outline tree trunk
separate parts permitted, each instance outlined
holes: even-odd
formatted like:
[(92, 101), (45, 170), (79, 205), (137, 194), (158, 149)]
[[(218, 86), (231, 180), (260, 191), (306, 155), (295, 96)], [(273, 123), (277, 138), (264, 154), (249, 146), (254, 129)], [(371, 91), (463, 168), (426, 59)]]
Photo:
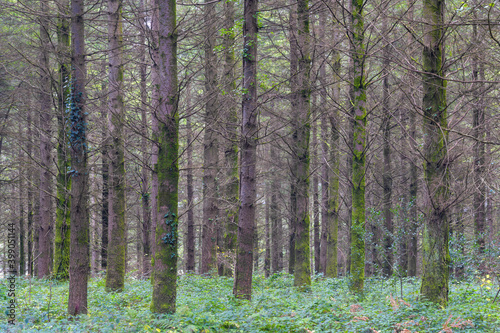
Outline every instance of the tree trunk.
[(350, 240), (350, 252), (351, 256), (350, 271), (351, 276), (349, 285), (351, 291), (357, 294), (362, 294), (364, 287), (364, 269), (365, 247), (364, 239), (365, 231), (365, 181), (366, 141), (366, 124), (367, 120), (366, 101), (366, 91), (364, 67), (365, 59), (365, 48), (363, 43), (364, 33), (363, 1), (352, 1), (352, 25), (351, 46), (353, 61), (353, 83), (351, 100), (354, 125), (353, 136), (352, 181), (352, 220)]
[[(237, 105), (235, 99), (236, 84), (235, 65), (236, 63), (234, 53), (235, 42), (234, 19), (235, 12), (233, 1), (226, 1), (224, 5), (225, 11), (225, 26), (224, 43), (225, 61), (224, 66), (226, 101), (228, 115), (226, 122), (226, 137), (224, 154), (225, 158), (226, 175), (224, 195), (224, 200), (227, 204), (225, 215), (224, 256), (226, 261), (234, 262), (237, 238), (239, 190), (238, 167), (238, 124)], [(229, 277), (233, 275), (232, 266), (227, 263), (224, 266), (223, 275)]]
[(203, 177), (203, 219), (202, 250), (202, 260), (201, 273), (206, 274), (216, 268), (217, 260), (217, 237), (218, 217), (219, 213), (217, 195), (217, 179), (219, 147), (218, 144), (218, 135), (216, 129), (218, 117), (217, 84), (216, 56), (214, 50), (216, 45), (215, 8), (215, 4), (211, 0), (207, 0), (204, 7), (205, 33), (204, 45), (205, 59), (205, 97), (206, 101), (205, 108), (205, 123)]
[(311, 92), (309, 79), (311, 62), (310, 55), (309, 30), (309, 9), (307, 0), (299, 0), (297, 3), (297, 36), (299, 52), (297, 82), (297, 91), (294, 97), (297, 98), (297, 107), (295, 112), (297, 112), (297, 127), (294, 133), (294, 140), (295, 158), (297, 159), (296, 178), (296, 196), (297, 214), (295, 232), (295, 259), (294, 282), (294, 286), (310, 286), (311, 282), (310, 271), (310, 243), (309, 236), (310, 232), (309, 209), (309, 172), (310, 154), (309, 150), (310, 134), (310, 98)]
[(58, 279), (69, 279), (69, 273), (70, 227), (70, 199), (69, 194), (71, 190), (71, 178), (68, 174), (68, 169), (70, 165), (68, 148), (68, 126), (69, 120), (66, 114), (66, 110), (70, 93), (70, 79), (69, 74), (70, 70), (69, 57), (70, 44), (69, 27), (69, 20), (63, 15), (68, 13), (69, 3), (67, 0), (63, 0), (60, 4), (59, 10), (62, 14), (58, 19), (57, 33), (58, 39), (59, 67), (58, 112), (57, 117), (58, 125), (57, 162), (58, 169), (57, 180), (57, 198), (55, 231), (54, 264), (53, 275)]
[(40, 39), (41, 43), (39, 64), (40, 62), (40, 115), (40, 172), (39, 203), (40, 207), (38, 229), (39, 238), (38, 259), (38, 277), (45, 277), (50, 274), (51, 266), (51, 259), (50, 251), (53, 231), (51, 189), (52, 178), (50, 170), (51, 162), (51, 136), (52, 132), (51, 125), (52, 111), (51, 109), (52, 97), (49, 68), (49, 23), (48, 18), (49, 6), (48, 1), (41, 1), (40, 34)]
[[(318, 172), (315, 172), (313, 176), (312, 186), (313, 196), (313, 217), (314, 227), (313, 231), (314, 247), (314, 272), (319, 274), (320, 270), (320, 227), (319, 204), (319, 194), (318, 187), (319, 181)], [(313, 120), (313, 124), (312, 135), (313, 161), (312, 163), (314, 168), (318, 167), (318, 162), (317, 155), (318, 157), (317, 126), (317, 122)], [(314, 120), (317, 116), (313, 116)]]
[[(33, 215), (33, 200), (34, 195), (33, 184), (33, 172), (29, 166), (27, 169), (27, 179), (28, 183), (27, 192), (27, 254), (28, 274), (31, 278), (34, 274), (33, 269)], [(32, 121), (32, 112), (29, 108), (27, 116), (27, 125), (28, 127), (27, 132), (28, 140), (26, 152), (28, 156), (32, 156), (33, 146), (33, 135), (32, 130), (33, 126)]]
[(251, 299), (252, 290), (253, 254), (253, 241), (255, 226), (256, 184), (256, 154), (258, 129), (257, 92), (257, 22), (258, 0), (244, 0), (244, 6), (243, 43), (245, 52), (243, 54), (243, 88), (241, 140), (241, 167), (240, 171), (241, 189), (241, 203), (238, 221), (238, 245), (233, 294), (238, 298)]
[(179, 178), (178, 159), (178, 134), (179, 129), (177, 67), (177, 41), (176, 4), (174, 0), (167, 1), (157, 1), (158, 11), (159, 42), (158, 67), (159, 80), (158, 113), (158, 160), (155, 166), (158, 179), (158, 195), (157, 199), (158, 211), (158, 217), (155, 234), (156, 250), (154, 255), (153, 292), (151, 311), (155, 313), (174, 313), (176, 306), (177, 267), (178, 233), (178, 182)]
[(142, 14), (140, 18), (141, 35), (140, 36), (140, 57), (141, 61), (140, 72), (141, 115), (141, 136), (141, 145), (143, 149), (141, 177), (142, 179), (141, 193), (142, 207), (142, 235), (137, 237), (141, 239), (142, 247), (142, 277), (149, 277), (151, 270), (151, 217), (149, 177), (150, 163), (150, 154), (146, 148), (148, 144), (149, 133), (148, 128), (148, 118), (147, 113), (148, 103), (147, 80), (146, 43), (145, 34), (147, 30), (146, 25), (146, 12), (144, 0), (140, 0), (140, 9)]
[[(383, 81), (382, 114), (383, 120), (383, 160), (384, 164), (383, 169), (383, 203), (384, 227), (385, 227), (383, 240), (384, 248), (383, 275), (387, 277), (392, 276), (394, 260), (393, 255), (393, 243), (394, 231), (392, 217), (392, 179), (391, 156), (391, 118), (389, 94), (389, 87), (390, 43), (387, 43), (383, 49), (382, 71)], [(388, 39), (387, 15), (381, 14), (384, 15), (382, 25), (382, 35)]]
[(266, 186), (265, 203), (265, 249), (264, 268), (265, 278), (269, 277), (270, 273), (271, 257), (271, 250), (270, 246), (271, 241), (270, 222), (270, 205), (271, 199), (270, 201), (271, 194), (270, 196), (271, 189), (269, 181)]
[(423, 14), (427, 24), (425, 33), (423, 53), (423, 103), (424, 119), (423, 132), (425, 137), (424, 146), (424, 177), (426, 185), (426, 212), (423, 236), (423, 274), (421, 288), (422, 297), (441, 306), (446, 306), (448, 301), (448, 284), (450, 256), (448, 246), (449, 222), (447, 218), (447, 212), (449, 192), (449, 179), (448, 170), (449, 166), (447, 147), (447, 117), (446, 86), (443, 73), (444, 55), (444, 12), (445, 4), (444, 0), (423, 0)]
[[(188, 207), (187, 214), (187, 226), (186, 249), (186, 254), (187, 258), (186, 263), (186, 272), (195, 272), (195, 247), (194, 202), (193, 179), (193, 146), (194, 142), (192, 138), (191, 116), (186, 117), (187, 147), (186, 151), (187, 157), (187, 203)], [(191, 110), (191, 104), (190, 85), (188, 84), (186, 88), (187, 110)]]
[[(276, 273), (282, 270), (283, 265), (282, 240), (283, 234), (282, 221), (278, 203), (278, 196), (280, 191), (281, 183), (279, 178), (279, 174), (275, 167), (273, 167), (271, 177), (271, 189), (270, 207), (271, 237), (272, 241), (271, 246), (271, 253), (272, 257), (271, 262), (271, 273)], [(277, 153), (275, 146), (271, 143), (270, 153), (272, 162), (279, 161), (278, 151)]]
[(71, 5), (72, 18), (71, 22), (72, 70), (71, 105), (70, 109), (71, 129), (70, 133), (71, 169), (72, 180), (71, 197), (70, 262), (69, 270), (70, 276), (69, 287), (68, 310), (69, 314), (74, 316), (87, 313), (87, 283), (89, 272), (89, 231), (88, 208), (88, 179), (87, 156), (88, 147), (86, 135), (87, 117), (85, 109), (86, 101), (85, 83), (86, 77), (84, 28), (84, 5), (82, 0), (72, 0)]
[(122, 13), (122, 0), (108, 0), (108, 13), (109, 67), (109, 103), (108, 124), (111, 138), (110, 153), (110, 190), (108, 231), (109, 235), (106, 282), (106, 291), (122, 291), (124, 287), (126, 252), (126, 242), (125, 235), (126, 231), (125, 218), (125, 177), (124, 144), (123, 128), (125, 119), (125, 110), (123, 98), (123, 65), (122, 54), (123, 50)]
[[(485, 207), (486, 195), (485, 166), (485, 145), (484, 141), (486, 138), (485, 123), (484, 100), (484, 89), (482, 83), (476, 83), (477, 87), (476, 97), (473, 107), (473, 134), (475, 141), (473, 145), (474, 155), (474, 181), (475, 189), (473, 201), (474, 213), (474, 227), (475, 239), (480, 262), (479, 269), (484, 273), (486, 268), (484, 261), (486, 230), (486, 211)], [(479, 54), (473, 55), (472, 72), (472, 81), (484, 80), (484, 64), (479, 62)], [(473, 41), (476, 45), (476, 50), (480, 50), (480, 43), (477, 28), (477, 24), (473, 24)]]

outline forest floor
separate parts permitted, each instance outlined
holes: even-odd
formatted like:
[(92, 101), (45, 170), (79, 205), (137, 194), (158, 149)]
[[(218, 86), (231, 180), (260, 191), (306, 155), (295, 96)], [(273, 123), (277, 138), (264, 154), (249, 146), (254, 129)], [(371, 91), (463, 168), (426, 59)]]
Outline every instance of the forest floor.
[[(176, 315), (154, 316), (150, 311), (152, 287), (149, 280), (140, 280), (127, 277), (125, 291), (121, 293), (105, 293), (105, 280), (101, 277), (91, 279), (88, 291), (88, 313), (77, 320), (70, 319), (67, 314), (68, 283), (45, 280), (18, 279), (16, 291), (16, 325), (8, 325), (5, 311), (0, 312), (0, 332), (191, 332), (301, 332), (305, 333), (342, 332), (413, 332), (500, 332), (500, 299), (492, 303), (499, 286), (488, 278), (463, 281), (450, 281), (450, 305), (444, 310), (418, 300), (419, 280), (411, 278), (400, 280), (396, 278), (390, 279), (370, 278), (366, 280), (364, 299), (359, 299), (349, 293), (346, 279), (325, 279), (319, 276), (315, 277), (310, 291), (300, 291), (293, 287), (293, 277), (287, 274), (276, 274), (267, 279), (261, 276), (255, 276), (253, 282), (253, 297), (251, 301), (236, 300), (232, 295), (233, 280), (222, 277), (210, 278), (184, 274), (179, 280)], [(0, 297), (3, 301), (5, 310), (8, 300), (7, 280), (3, 279), (0, 286)]]

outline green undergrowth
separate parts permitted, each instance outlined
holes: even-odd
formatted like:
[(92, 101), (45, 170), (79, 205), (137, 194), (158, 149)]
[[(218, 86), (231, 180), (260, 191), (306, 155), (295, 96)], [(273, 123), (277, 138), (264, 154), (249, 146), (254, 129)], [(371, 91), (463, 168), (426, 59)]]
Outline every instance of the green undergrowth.
[[(293, 276), (286, 274), (276, 274), (267, 279), (255, 275), (253, 285), (253, 297), (251, 301), (237, 300), (232, 296), (233, 280), (222, 277), (210, 278), (191, 275), (182, 276), (179, 281), (176, 315), (154, 315), (149, 311), (152, 289), (149, 281), (127, 278), (124, 293), (106, 293), (104, 278), (93, 278), (89, 285), (89, 314), (73, 320), (67, 316), (68, 283), (46, 280), (17, 279), (16, 325), (8, 325), (5, 312), (0, 313), (0, 332), (215, 332), (392, 332), (500, 332), (500, 302), (492, 303), (498, 285), (488, 280), (454, 281), (450, 282), (450, 301), (447, 309), (439, 309), (418, 299), (420, 281), (413, 279), (404, 279), (401, 299), (401, 288), (399, 279), (386, 279), (371, 278), (366, 280), (364, 298), (360, 299), (349, 293), (346, 279), (325, 279), (317, 276), (313, 279), (311, 291), (303, 292), (293, 287)], [(2, 280), (0, 288), (0, 298), (6, 306), (8, 302), (6, 280)]]

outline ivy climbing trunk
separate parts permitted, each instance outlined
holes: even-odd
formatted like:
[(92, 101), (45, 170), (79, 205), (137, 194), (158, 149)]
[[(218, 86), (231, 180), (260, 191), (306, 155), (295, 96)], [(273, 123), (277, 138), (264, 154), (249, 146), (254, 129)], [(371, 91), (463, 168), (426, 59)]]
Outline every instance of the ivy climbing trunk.
[(219, 226), (219, 217), (217, 181), (219, 146), (218, 134), (216, 128), (218, 124), (217, 72), (216, 67), (217, 59), (214, 50), (216, 43), (216, 38), (217, 32), (215, 24), (216, 15), (215, 8), (216, 3), (210, 0), (205, 0), (204, 10), (205, 30), (204, 48), (205, 60), (204, 66), (205, 70), (205, 127), (203, 159), (203, 221), (202, 244), (202, 253), (201, 274), (207, 274), (217, 267), (217, 230)]
[(106, 291), (122, 291), (124, 287), (126, 254), (125, 195), (125, 173), (123, 128), (125, 119), (125, 113), (123, 97), (123, 62), (122, 58), (123, 46), (122, 0), (108, 0), (108, 46), (109, 62), (108, 125), (110, 132), (110, 146), (109, 150), (110, 166), (109, 174), (110, 178), (109, 188), (108, 253), (107, 263), (106, 286)]
[(353, 123), (352, 162), (352, 220), (350, 232), (350, 276), (349, 287), (351, 291), (357, 294), (363, 294), (365, 274), (364, 270), (365, 248), (365, 166), (366, 156), (365, 152), (366, 144), (366, 125), (367, 121), (366, 100), (366, 89), (364, 68), (365, 60), (364, 33), (363, 0), (352, 0), (351, 18), (352, 22), (351, 49), (352, 65), (353, 75), (352, 79), (351, 98)]
[(156, 249), (154, 254), (153, 273), (153, 291), (151, 311), (155, 313), (174, 313), (176, 308), (177, 264), (178, 230), (178, 182), (179, 178), (178, 159), (178, 135), (179, 127), (178, 104), (177, 53), (177, 41), (176, 8), (175, 0), (159, 0), (155, 2), (158, 9), (158, 76), (158, 107), (157, 111), (158, 123), (158, 158), (155, 168), (158, 179), (158, 193), (157, 198), (158, 214), (156, 223), (155, 239)]
[(58, 110), (57, 117), (58, 129), (57, 152), (57, 166), (58, 170), (57, 179), (57, 195), (55, 233), (54, 262), (53, 275), (58, 279), (69, 279), (69, 274), (70, 226), (70, 199), (69, 194), (71, 190), (71, 178), (68, 174), (70, 164), (68, 146), (68, 128), (69, 120), (67, 116), (67, 108), (70, 96), (70, 62), (69, 53), (70, 49), (69, 21), (67, 18), (69, 7), (69, 1), (63, 0), (59, 2), (59, 13), (57, 30), (58, 46), (59, 77), (58, 88)]
[(310, 154), (309, 148), (310, 138), (310, 98), (311, 92), (309, 79), (311, 63), (310, 55), (309, 26), (309, 5), (308, 0), (298, 0), (297, 5), (297, 38), (299, 51), (297, 81), (297, 91), (294, 97), (297, 98), (297, 107), (295, 116), (297, 120), (297, 127), (294, 133), (294, 140), (295, 158), (297, 159), (296, 180), (296, 193), (297, 215), (295, 233), (295, 259), (294, 286), (310, 286), (311, 282), (310, 271), (310, 243), (309, 196), (309, 176)]
[(239, 188), (238, 167), (238, 111), (235, 92), (237, 87), (236, 82), (235, 68), (236, 62), (234, 52), (236, 34), (234, 30), (235, 16), (234, 1), (227, 1), (224, 3), (225, 17), (224, 25), (225, 33), (223, 37), (225, 60), (224, 66), (225, 84), (225, 105), (227, 109), (226, 124), (225, 128), (226, 136), (224, 151), (226, 173), (225, 186), (223, 196), (226, 203), (224, 227), (225, 227), (223, 248), (224, 252), (223, 255), (224, 259), (222, 276), (233, 276), (232, 264), (234, 261), (237, 237), (238, 215)]
[(449, 231), (448, 211), (449, 183), (448, 167), (449, 169), (448, 150), (446, 84), (443, 67), (444, 61), (444, 18), (445, 0), (423, 0), (423, 18), (426, 22), (422, 56), (423, 70), (423, 95), (422, 106), (424, 114), (423, 130), (424, 136), (424, 177), (426, 189), (425, 226), (424, 224), (422, 250), (423, 248), (422, 269), (423, 273), (421, 287), (421, 293), (422, 297), (441, 306), (446, 306), (448, 301), (448, 286), (450, 257), (448, 245)]
[(245, 51), (243, 55), (243, 87), (241, 141), (241, 166), (240, 171), (241, 189), (240, 193), (241, 199), (238, 222), (238, 234), (237, 238), (238, 244), (233, 293), (238, 298), (251, 299), (252, 290), (253, 254), (253, 241), (255, 230), (256, 173), (256, 166), (257, 160), (256, 156), (258, 128), (257, 91), (257, 28), (258, 0), (244, 0), (243, 46)]
[(87, 286), (89, 271), (89, 225), (88, 202), (88, 174), (87, 161), (88, 149), (86, 133), (87, 126), (86, 97), (85, 87), (86, 83), (85, 45), (84, 24), (84, 0), (71, 0), (71, 26), (72, 70), (70, 116), (70, 130), (71, 172), (72, 178), (70, 218), (71, 219), (70, 240), (69, 287), (68, 310), (69, 314), (74, 316), (87, 313)]
[(40, 174), (39, 197), (39, 215), (38, 232), (39, 236), (38, 249), (38, 277), (45, 277), (50, 274), (52, 263), (51, 248), (53, 233), (51, 188), (52, 178), (50, 169), (51, 165), (51, 139), (52, 131), (51, 127), (52, 117), (52, 95), (50, 79), (49, 54), (49, 49), (50, 45), (49, 38), (49, 4), (47, 0), (41, 1), (40, 32), (40, 57), (39, 61), (40, 81), (40, 89), (39, 100), (40, 104), (39, 117), (40, 141)]

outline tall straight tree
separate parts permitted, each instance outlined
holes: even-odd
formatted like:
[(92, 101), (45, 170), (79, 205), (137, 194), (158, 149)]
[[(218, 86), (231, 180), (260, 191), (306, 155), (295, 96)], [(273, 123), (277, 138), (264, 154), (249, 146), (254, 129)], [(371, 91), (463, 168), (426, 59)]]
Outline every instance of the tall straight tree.
[(111, 143), (109, 152), (110, 160), (110, 173), (108, 229), (109, 237), (107, 259), (106, 290), (111, 291), (122, 291), (124, 287), (126, 253), (125, 222), (125, 172), (123, 126), (125, 114), (123, 96), (123, 62), (122, 58), (123, 48), (122, 15), (122, 0), (108, 0), (108, 28), (109, 66), (108, 123)]
[(218, 206), (217, 179), (219, 147), (218, 142), (218, 134), (215, 128), (217, 125), (218, 116), (217, 93), (217, 81), (216, 56), (214, 51), (216, 39), (215, 12), (215, 7), (216, 3), (210, 0), (206, 0), (204, 5), (205, 35), (204, 43), (205, 61), (205, 121), (203, 179), (203, 215), (202, 252), (201, 273), (206, 274), (216, 267), (217, 248)]
[(423, 70), (423, 96), (422, 105), (424, 116), (423, 130), (424, 136), (424, 177), (426, 188), (427, 203), (422, 247), (423, 251), (422, 266), (423, 273), (421, 287), (421, 295), (427, 300), (442, 306), (446, 306), (448, 301), (448, 286), (450, 257), (448, 245), (449, 235), (448, 206), (449, 188), (449, 174), (447, 119), (446, 82), (444, 78), (444, 18), (445, 0), (423, 0), (423, 17), (426, 22), (422, 56)]
[[(382, 124), (383, 138), (383, 211), (385, 228), (383, 241), (384, 247), (383, 274), (387, 277), (391, 276), (393, 271), (393, 229), (392, 213), (391, 209), (392, 205), (392, 180), (391, 157), (391, 147), (390, 143), (391, 135), (391, 113), (389, 109), (390, 104), (389, 93), (390, 48), (391, 44), (387, 40), (383, 48), (382, 71), (383, 79), (382, 113), (383, 122)], [(388, 17), (382, 12), (383, 17), (382, 22), (382, 33), (385, 38), (389, 40), (387, 23)]]
[(70, 143), (72, 184), (71, 193), (71, 214), (69, 284), (68, 311), (70, 315), (87, 314), (87, 286), (89, 271), (89, 249), (88, 178), (87, 158), (88, 150), (86, 128), (87, 130), (87, 116), (85, 111), (86, 101), (86, 93), (85, 89), (86, 77), (84, 23), (84, 0), (71, 0), (71, 23), (72, 73), (70, 114), (71, 125), (69, 143)]
[(49, 40), (49, 5), (47, 0), (41, 1), (40, 32), (40, 93), (39, 97), (40, 105), (40, 117), (39, 121), (40, 127), (40, 165), (39, 210), (38, 234), (40, 238), (38, 252), (38, 277), (45, 277), (49, 275), (51, 270), (51, 245), (53, 229), (52, 216), (52, 195), (51, 190), (52, 176), (50, 171), (51, 159), (51, 131), (52, 112), (51, 103), (52, 103), (50, 78), (49, 69), (49, 49), (50, 45)]
[(294, 132), (295, 158), (297, 159), (296, 178), (296, 196), (297, 214), (295, 232), (295, 259), (294, 286), (310, 286), (311, 282), (310, 271), (310, 238), (309, 234), (310, 230), (309, 209), (309, 175), (310, 153), (309, 149), (310, 133), (310, 97), (311, 93), (310, 84), (310, 71), (311, 67), (310, 48), (309, 25), (309, 4), (308, 0), (298, 0), (297, 5), (297, 38), (299, 51), (297, 81), (297, 91), (294, 97), (297, 98), (297, 107), (295, 116), (297, 128)]
[(233, 293), (238, 298), (251, 299), (252, 290), (253, 254), (253, 240), (255, 232), (256, 173), (256, 159), (258, 129), (257, 90), (257, 28), (258, 0), (244, 0), (243, 48), (243, 88), (241, 140), (241, 167), (240, 172), (241, 188), (240, 192), (241, 200), (238, 222), (238, 244)]
[[(234, 47), (236, 34), (234, 30), (235, 12), (233, 0), (224, 2), (225, 15), (224, 28), (226, 32), (224, 35), (224, 52), (225, 56), (224, 69), (225, 90), (227, 114), (226, 119), (226, 138), (224, 147), (224, 151), (226, 174), (224, 194), (224, 201), (228, 204), (225, 213), (224, 251), (230, 256), (234, 255), (237, 238), (239, 189), (238, 168), (238, 109), (236, 101), (234, 100), (236, 88), (235, 61)], [(222, 275), (227, 276), (233, 276), (231, 266), (224, 263)]]
[(363, 292), (365, 275), (364, 273), (365, 245), (364, 241), (365, 229), (365, 165), (366, 157), (365, 153), (366, 141), (366, 124), (367, 120), (366, 101), (366, 88), (364, 68), (365, 62), (364, 31), (363, 0), (353, 0), (351, 11), (351, 37), (352, 76), (351, 99), (353, 123), (352, 162), (352, 221), (350, 233), (350, 253), (351, 257), (350, 270), (351, 275), (349, 284), (350, 290), (358, 294)]
[(67, 172), (70, 165), (67, 139), (68, 137), (68, 120), (66, 110), (70, 90), (69, 86), (70, 82), (70, 67), (69, 50), (70, 46), (69, 21), (67, 17), (69, 6), (69, 1), (63, 0), (59, 2), (59, 13), (57, 30), (58, 46), (59, 77), (58, 88), (58, 107), (57, 118), (58, 130), (57, 153), (57, 165), (58, 169), (57, 180), (57, 198), (56, 213), (55, 236), (54, 261), (53, 275), (59, 279), (69, 279), (70, 224), (70, 201), (69, 194), (71, 187), (71, 178)]
[(153, 290), (151, 311), (155, 313), (174, 313), (176, 308), (178, 226), (178, 183), (179, 179), (178, 158), (178, 138), (179, 132), (177, 61), (177, 43), (176, 4), (175, 0), (157, 0), (156, 5), (158, 9), (158, 28), (159, 33), (158, 40), (158, 108), (156, 112), (158, 119), (158, 158), (155, 166), (158, 182), (158, 189), (157, 202), (158, 212), (155, 235), (155, 247), (153, 269)]

